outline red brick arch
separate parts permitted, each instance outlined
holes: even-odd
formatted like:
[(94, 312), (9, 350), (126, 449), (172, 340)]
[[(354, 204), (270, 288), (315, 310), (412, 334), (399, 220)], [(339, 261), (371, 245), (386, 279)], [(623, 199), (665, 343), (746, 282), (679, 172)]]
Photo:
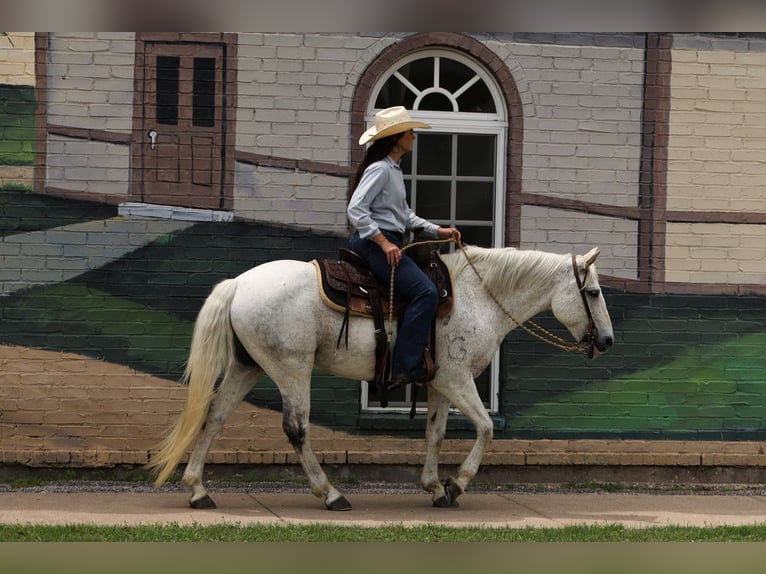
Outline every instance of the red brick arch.
[(391, 45), (382, 51), (363, 73), (355, 91), (352, 104), (351, 127), (351, 156), (352, 166), (358, 165), (363, 158), (364, 148), (357, 143), (359, 135), (365, 130), (365, 115), (372, 90), (382, 74), (399, 60), (414, 52), (429, 48), (449, 48), (465, 53), (484, 66), (493, 76), (499, 87), (505, 102), (509, 124), (506, 146), (506, 207), (505, 244), (518, 246), (520, 241), (519, 225), (520, 215), (520, 205), (512, 200), (513, 195), (521, 193), (521, 180), (523, 137), (523, 119), (521, 99), (511, 73), (506, 64), (490, 49), (479, 41), (464, 34), (448, 32), (427, 32), (413, 35)]

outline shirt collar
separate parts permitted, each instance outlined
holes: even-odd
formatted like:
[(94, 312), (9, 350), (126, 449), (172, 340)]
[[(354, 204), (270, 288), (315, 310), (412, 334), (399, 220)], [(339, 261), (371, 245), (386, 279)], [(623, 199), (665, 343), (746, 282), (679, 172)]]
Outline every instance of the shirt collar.
[(387, 155), (384, 159), (388, 164), (390, 166), (396, 169), (402, 170), (399, 163), (394, 161), (391, 157)]

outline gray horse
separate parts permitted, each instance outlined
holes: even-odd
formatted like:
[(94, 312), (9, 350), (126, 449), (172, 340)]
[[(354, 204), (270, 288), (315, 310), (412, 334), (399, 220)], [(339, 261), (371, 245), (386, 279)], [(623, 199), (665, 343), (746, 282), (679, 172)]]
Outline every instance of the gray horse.
[[(190, 505), (195, 508), (216, 507), (202, 483), (204, 463), (213, 440), (234, 408), (239, 404), (265, 372), (277, 385), (283, 400), (283, 428), (300, 461), (313, 493), (331, 510), (350, 510), (351, 504), (330, 484), (312, 449), (309, 422), (311, 373), (315, 369), (357, 381), (373, 379), (375, 342), (371, 319), (352, 318), (347, 347), (335, 345), (344, 315), (326, 306), (320, 294), (316, 266), (309, 262), (279, 260), (263, 264), (216, 285), (197, 316), (184, 382), (189, 386), (184, 410), (148, 466), (158, 473), (155, 486), (163, 485), (193, 443), (193, 448), (182, 479), (192, 492)], [(594, 264), (599, 249), (577, 256), (502, 248), (468, 247), (442, 257), (453, 279), (454, 308), (451, 314), (436, 321), (436, 352), (440, 364), (435, 379), (428, 384), (427, 449), (422, 476), (422, 487), (431, 493), (434, 506), (452, 506), (477, 473), (484, 452), (493, 436), (493, 425), (474, 384), (474, 378), (487, 367), (507, 333), (542, 311), (550, 310), (593, 359), (613, 345), (613, 330)], [(476, 441), (456, 475), (442, 483), (438, 476), (438, 459), (450, 405), (460, 410), (476, 428)], [(461, 353), (452, 352), (457, 341), (462, 343)], [(215, 383), (223, 371), (223, 380), (216, 390)]]

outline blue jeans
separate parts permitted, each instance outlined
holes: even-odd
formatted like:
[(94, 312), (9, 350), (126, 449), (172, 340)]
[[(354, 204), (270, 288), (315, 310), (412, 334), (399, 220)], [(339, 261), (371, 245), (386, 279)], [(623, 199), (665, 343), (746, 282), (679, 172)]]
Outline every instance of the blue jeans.
[[(396, 269), (394, 287), (396, 293), (408, 300), (399, 325), (393, 355), (392, 378), (402, 375), (417, 378), (425, 374), (423, 359), (424, 350), (428, 342), (431, 326), (434, 319), (438, 302), (438, 291), (433, 282), (424, 274), (413, 260), (405, 253)], [(364, 258), (377, 278), (385, 285), (389, 285), (391, 268), (384, 253), (378, 245), (370, 240), (360, 238), (357, 231), (349, 239), (349, 247)], [(402, 239), (399, 234), (386, 231), (382, 231), (390, 241), (401, 247)]]

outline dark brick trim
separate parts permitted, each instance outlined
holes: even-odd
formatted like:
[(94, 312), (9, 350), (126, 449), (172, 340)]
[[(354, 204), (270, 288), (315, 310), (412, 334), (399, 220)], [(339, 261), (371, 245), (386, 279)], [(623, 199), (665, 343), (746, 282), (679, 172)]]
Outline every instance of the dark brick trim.
[(747, 295), (766, 296), (766, 285), (760, 284), (748, 284), (744, 283), (736, 284), (714, 283), (672, 282), (664, 282), (660, 284), (654, 284), (650, 290), (647, 283), (643, 281), (600, 274), (599, 279), (602, 286), (612, 288), (631, 293), (650, 294), (687, 295), (721, 295), (742, 296)]
[(322, 174), (345, 178), (350, 177), (351, 173), (351, 167), (309, 160), (285, 158), (263, 154), (235, 150), (234, 155), (235, 161), (257, 166), (300, 171), (317, 174)]
[(72, 190), (56, 187), (48, 186), (45, 191), (46, 195), (69, 199), (87, 201), (116, 206), (128, 200), (127, 196), (121, 195), (115, 195), (82, 191), (76, 190)]
[(72, 127), (53, 124), (47, 125), (47, 135), (56, 135), (69, 138), (116, 144), (130, 145), (132, 138), (131, 134), (112, 132), (102, 130)]
[(665, 216), (666, 222), (683, 223), (715, 223), (738, 224), (754, 224), (761, 225), (766, 224), (766, 213), (758, 212), (737, 212), (715, 211), (666, 211)]
[(45, 32), (36, 32), (35, 37), (35, 87), (36, 109), (35, 132), (35, 159), (33, 181), (33, 188), (36, 193), (44, 193), (47, 162), (47, 136), (46, 132), (47, 116), (47, 68), (49, 35)]
[(520, 193), (511, 197), (509, 201), (515, 206), (531, 205), (536, 206), (550, 207), (557, 209), (574, 211), (624, 219), (637, 220), (641, 218), (641, 209), (634, 207), (627, 207), (596, 203), (570, 199), (553, 197), (538, 194)]
[(671, 98), (670, 90), (672, 59), (671, 50), (673, 37), (669, 34), (647, 33), (646, 38), (643, 105), (642, 116), (642, 137), (639, 182), (639, 207), (641, 211), (638, 240), (638, 278), (647, 283), (650, 292), (664, 282), (665, 274), (666, 221), (667, 187), (668, 130)]

